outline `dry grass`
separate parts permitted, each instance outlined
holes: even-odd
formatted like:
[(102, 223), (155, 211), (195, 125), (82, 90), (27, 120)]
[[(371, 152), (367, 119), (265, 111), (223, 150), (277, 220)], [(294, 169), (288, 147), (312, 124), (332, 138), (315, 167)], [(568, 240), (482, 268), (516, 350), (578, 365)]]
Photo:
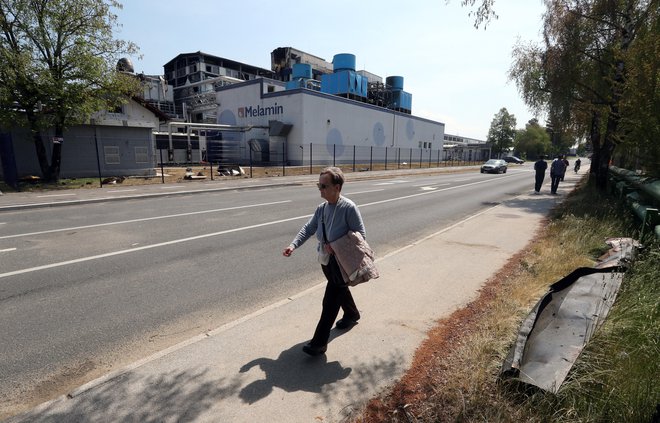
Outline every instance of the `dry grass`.
[[(549, 286), (578, 267), (591, 267), (607, 247), (603, 240), (612, 236), (625, 236), (629, 222), (621, 218), (614, 209), (594, 200), (589, 192), (569, 198), (546, 223), (537, 235), (533, 244), (513, 258), (482, 288), (479, 298), (463, 309), (440, 321), (417, 351), (412, 366), (404, 377), (387, 393), (371, 400), (361, 415), (352, 421), (361, 423), (402, 422), (482, 422), (603, 421), (602, 408), (592, 413), (589, 409), (593, 393), (582, 388), (586, 385), (598, 385), (609, 366), (602, 367), (602, 355), (590, 362), (577, 364), (579, 377), (574, 377), (559, 396), (528, 388), (517, 382), (503, 382), (498, 377), (501, 366), (516, 336), (520, 323)], [(645, 386), (640, 395), (630, 395), (648, 407), (652, 388)], [(657, 345), (648, 349), (653, 352), (657, 350)], [(595, 356), (586, 353), (587, 360)], [(627, 416), (636, 416), (632, 410)], [(647, 344), (654, 344), (646, 338)], [(595, 343), (597, 351), (601, 346)]]

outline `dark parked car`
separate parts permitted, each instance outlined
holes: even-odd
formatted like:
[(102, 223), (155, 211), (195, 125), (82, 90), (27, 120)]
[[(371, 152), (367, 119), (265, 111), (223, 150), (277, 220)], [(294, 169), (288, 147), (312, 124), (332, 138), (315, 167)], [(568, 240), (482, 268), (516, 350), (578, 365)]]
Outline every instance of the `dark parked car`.
[(482, 165), (480, 169), (481, 173), (507, 173), (507, 164), (504, 160), (496, 159), (490, 159)]
[(514, 156), (510, 156), (502, 158), (508, 163), (523, 164), (524, 162), (524, 160)]

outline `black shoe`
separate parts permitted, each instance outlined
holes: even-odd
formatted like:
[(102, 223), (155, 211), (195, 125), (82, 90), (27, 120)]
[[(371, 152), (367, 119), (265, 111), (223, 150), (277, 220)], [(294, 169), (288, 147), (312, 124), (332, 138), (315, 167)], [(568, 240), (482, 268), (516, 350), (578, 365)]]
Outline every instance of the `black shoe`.
[(350, 319), (352, 318), (343, 317), (343, 318), (337, 321), (335, 326), (339, 329), (347, 329), (352, 327), (356, 325), (358, 319)]
[(310, 343), (308, 343), (303, 346), (303, 352), (304, 352), (312, 356), (316, 356), (324, 354), (327, 350), (327, 345), (319, 346), (314, 346)]

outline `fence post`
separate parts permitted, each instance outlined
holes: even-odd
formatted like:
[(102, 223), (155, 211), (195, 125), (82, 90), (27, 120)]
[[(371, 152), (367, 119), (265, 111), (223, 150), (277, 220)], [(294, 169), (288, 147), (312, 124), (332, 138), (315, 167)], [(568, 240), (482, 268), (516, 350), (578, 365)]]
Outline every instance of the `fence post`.
[[(98, 146), (97, 133), (96, 126), (93, 127), (94, 131), (94, 136), (96, 152), (97, 166), (99, 177), (99, 183), (101, 188), (103, 187), (102, 180), (102, 176), (100, 164), (100, 159)], [(161, 154), (161, 163), (162, 161), (162, 152)], [(16, 186), (18, 186), (18, 182), (17, 181)], [(10, 144), (11, 146), (11, 142), (10, 140)]]
[(310, 150), (310, 175), (314, 174), (313, 173), (313, 165), (312, 161), (313, 157), (312, 146), (313, 145), (310, 141), (310, 147), (309, 152)]
[(356, 147), (354, 144), (353, 149), (353, 167), (352, 171), (355, 172), (356, 170)]
[(282, 176), (285, 176), (286, 161), (287, 145), (286, 141), (284, 141), (283, 144), (282, 166)]
[(370, 171), (373, 170), (373, 146), (371, 146), (370, 149), (370, 160), (369, 169)]
[(165, 183), (164, 178), (164, 171), (163, 158), (162, 149), (159, 149), (160, 153), (161, 174), (161, 180), (163, 184)]
[(387, 170), (387, 145), (385, 148), (385, 161), (384, 170)]
[(411, 146), (410, 151), (409, 164), (409, 168), (412, 169), (412, 152), (413, 150)]
[(399, 146), (397, 149), (397, 169), (400, 169), (401, 155), (401, 149)]
[(333, 144), (333, 167), (336, 167), (336, 144)]
[[(252, 147), (250, 147), (249, 152), (250, 150), (249, 156), (250, 174), (250, 178), (253, 178), (253, 164), (252, 151)], [(263, 157), (262, 160), (263, 162)]]

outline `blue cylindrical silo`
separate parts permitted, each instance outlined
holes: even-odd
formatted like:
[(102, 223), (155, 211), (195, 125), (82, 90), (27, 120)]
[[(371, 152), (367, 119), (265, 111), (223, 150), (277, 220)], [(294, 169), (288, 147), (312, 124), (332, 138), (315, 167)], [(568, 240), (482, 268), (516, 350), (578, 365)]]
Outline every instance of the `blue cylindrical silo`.
[(356, 56), (352, 54), (346, 53), (342, 53), (334, 55), (333, 62), (333, 68), (334, 72), (344, 70), (348, 70), (355, 71), (356, 63)]
[(386, 78), (386, 85), (393, 91), (399, 91), (403, 90), (404, 82), (404, 78), (401, 76), (390, 76)]
[(292, 79), (300, 78), (311, 79), (312, 77), (312, 66), (309, 64), (297, 63), (292, 66)]

